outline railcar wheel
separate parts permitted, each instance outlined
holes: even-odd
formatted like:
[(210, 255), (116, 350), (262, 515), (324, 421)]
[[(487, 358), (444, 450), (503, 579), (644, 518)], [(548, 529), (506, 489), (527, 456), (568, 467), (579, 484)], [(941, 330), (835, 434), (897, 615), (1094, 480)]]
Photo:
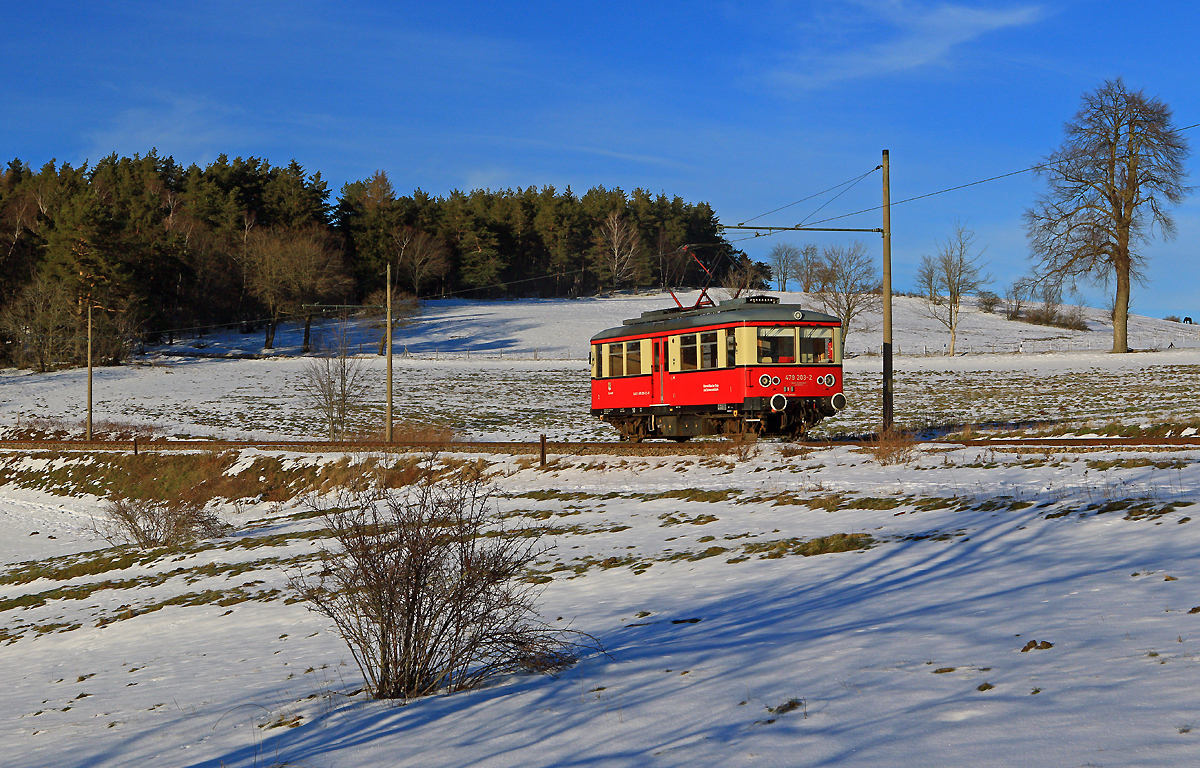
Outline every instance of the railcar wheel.
[(633, 443), (639, 443), (648, 436), (647, 424), (645, 419), (633, 419), (620, 421), (617, 425), (621, 440)]

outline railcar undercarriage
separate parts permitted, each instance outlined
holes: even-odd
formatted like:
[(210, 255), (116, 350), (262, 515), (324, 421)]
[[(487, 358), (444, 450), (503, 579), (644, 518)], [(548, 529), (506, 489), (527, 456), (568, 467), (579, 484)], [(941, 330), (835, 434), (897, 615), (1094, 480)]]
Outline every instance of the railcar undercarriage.
[(825, 417), (834, 415), (845, 406), (845, 397), (839, 393), (830, 398), (793, 398), (782, 404), (783, 408), (758, 407), (756, 402), (749, 408), (722, 410), (669, 408), (665, 407), (645, 409), (615, 409), (599, 412), (600, 418), (616, 427), (624, 441), (635, 442), (656, 438), (684, 441), (697, 436), (724, 436), (738, 438), (757, 438), (761, 436), (779, 436), (791, 440), (802, 439), (809, 429)]

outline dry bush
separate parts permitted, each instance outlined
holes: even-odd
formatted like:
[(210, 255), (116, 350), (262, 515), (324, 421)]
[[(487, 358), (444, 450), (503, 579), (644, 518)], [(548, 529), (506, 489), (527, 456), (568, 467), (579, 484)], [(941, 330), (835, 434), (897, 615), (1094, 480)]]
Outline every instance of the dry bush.
[(536, 587), (525, 580), (527, 567), (546, 550), (532, 530), (508, 527), (492, 504), (493, 487), (469, 466), (439, 480), (432, 467), (419, 482), (404, 492), (383, 490), (343, 494), (329, 507), (312, 502), (331, 530), (337, 547), (322, 549), (322, 570), (296, 573), (289, 578), (289, 589), (313, 611), (330, 618), (350, 649), (375, 698), (407, 698), (474, 688), (499, 675), (522, 671), (553, 672), (574, 663), (581, 634), (554, 629), (537, 618), (535, 610)]
[(694, 443), (702, 456), (711, 457), (715, 457), (729, 455), (733, 450), (733, 442), (721, 440), (703, 440)]
[(142, 547), (174, 546), (198, 539), (218, 537), (227, 534), (231, 527), (214, 513), (206, 509), (202, 502), (181, 498), (151, 501), (138, 499), (119, 498), (109, 502), (106, 508), (108, 519), (93, 522), (93, 531), (112, 544), (132, 544)]
[(786, 458), (798, 457), (802, 459), (807, 459), (812, 454), (813, 450), (811, 446), (800, 444), (785, 444), (780, 449), (780, 453), (781, 457)]
[(731, 451), (738, 462), (744, 462), (756, 457), (762, 452), (756, 439), (742, 437), (732, 440), (731, 447)]
[[(86, 420), (71, 422), (55, 417), (33, 417), (19, 420), (17, 426), (6, 431), (4, 435), (10, 439), (50, 440), (80, 438), (86, 434)], [(163, 435), (163, 429), (157, 426), (101, 419), (93, 422), (93, 439), (101, 441), (128, 441), (132, 440), (149, 441)]]
[[(396, 421), (393, 425), (393, 438), (392, 442), (402, 444), (410, 443), (423, 444), (435, 444), (440, 445), (454, 442), (459, 439), (459, 435), (452, 426), (411, 421)], [(365, 442), (385, 442), (385, 433), (381, 430), (375, 430), (367, 434), (362, 435), (361, 440)]]
[(1001, 297), (989, 290), (983, 290), (978, 293), (976, 301), (977, 307), (983, 312), (991, 314), (995, 312), (1002, 302)]
[(867, 442), (863, 449), (867, 453), (871, 454), (875, 461), (883, 466), (902, 464), (907, 464), (915, 458), (916, 448), (919, 442), (913, 435), (897, 430), (882, 431), (875, 439)]

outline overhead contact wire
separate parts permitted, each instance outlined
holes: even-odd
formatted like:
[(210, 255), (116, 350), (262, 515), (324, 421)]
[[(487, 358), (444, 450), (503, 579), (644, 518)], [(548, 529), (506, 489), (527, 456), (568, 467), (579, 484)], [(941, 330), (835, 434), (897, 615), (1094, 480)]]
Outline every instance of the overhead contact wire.
[(847, 185), (852, 186), (883, 166), (877, 166), (877, 167), (859, 176), (836, 185), (827, 189), (810, 195), (794, 202), (745, 220), (738, 224), (743, 225), (747, 222), (753, 221), (776, 212), (784, 210), (791, 207), (828, 193)]

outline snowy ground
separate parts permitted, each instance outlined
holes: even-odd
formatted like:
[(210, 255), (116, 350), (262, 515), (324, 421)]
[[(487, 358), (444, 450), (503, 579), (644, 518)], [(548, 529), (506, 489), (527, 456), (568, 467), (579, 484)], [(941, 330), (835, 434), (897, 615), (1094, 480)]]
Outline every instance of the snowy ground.
[[(283, 599), (287, 571), (311, 563), (320, 526), (277, 480), (336, 465), (341, 456), (249, 451), (231, 458), (224, 474), (262, 483), (261, 492), (218, 508), (238, 529), (230, 538), (167, 553), (112, 550), (88, 530), (105, 503), (87, 468), (133, 461), (128, 455), (0, 454), (0, 662), (7, 685), (0, 712), (3, 765), (358, 766), (770, 765), (923, 766), (1006, 765), (1174, 766), (1195, 763), (1200, 752), (1200, 671), (1192, 645), (1200, 641), (1200, 528), (1192, 524), (1200, 491), (1200, 450), (1034, 453), (924, 447), (896, 465), (849, 446), (817, 450), (765, 443), (756, 453), (678, 457), (556, 456), (545, 470), (522, 458), (445, 456), (489, 461), (504, 513), (529, 513), (558, 546), (536, 569), (549, 578), (540, 602), (546, 619), (594, 634), (608, 653), (588, 656), (559, 677), (517, 676), (480, 691), (395, 705), (366, 700), (359, 671), (326, 621)], [(398, 373), (403, 413), (434, 413), (474, 437), (603, 435), (586, 415), (586, 370), (577, 358), (590, 333), (637, 313), (638, 299), (433, 306), (444, 331), (414, 332)], [(927, 425), (1035, 420), (1076, 425), (1194, 420), (1200, 349), (1118, 356), (1085, 351), (899, 358), (897, 403), (906, 419)], [(153, 424), (169, 435), (314, 435), (314, 422), (296, 409), (296, 359), (210, 360), (153, 354), (143, 365), (97, 370), (96, 401), (104, 418)], [(80, 418), (82, 377), (70, 371), (40, 376), (6, 372), (0, 378), (0, 427), (13, 428), (21, 418)], [(867, 549), (803, 557), (802, 543), (840, 533), (870, 537)], [(448, 354), (449, 327), (471, 316), (487, 317), (471, 332), (492, 350)], [(849, 360), (852, 388), (873, 397), (879, 358)], [(994, 344), (1044, 329), (995, 319)], [(870, 424), (872, 405), (845, 425)], [(354, 462), (392, 460), (359, 452)], [(234, 349), (235, 338), (205, 348)]]
[[(953, 357), (914, 355), (907, 352), (940, 349), (946, 334), (914, 298), (897, 297), (894, 311), (896, 418), (902, 426), (942, 430), (966, 423), (1004, 425), (1046, 424), (1087, 430), (1111, 421), (1130, 424), (1194, 418), (1193, 393), (1200, 390), (1200, 332), (1187, 325), (1136, 316), (1130, 319), (1132, 345), (1139, 349), (1160, 349), (1129, 355), (1110, 355), (1111, 331), (1102, 311), (1088, 310), (1091, 331), (1078, 332), (1014, 322), (969, 308), (963, 316), (958, 349), (973, 351)], [(543, 432), (551, 439), (615, 439), (616, 431), (590, 418), (586, 350), (591, 334), (648, 310), (673, 304), (668, 295), (508, 302), (435, 301), (396, 335), (395, 401), (398, 418), (452, 425), (464, 439), (534, 440)], [(131, 365), (94, 371), (95, 420), (150, 425), (167, 437), (282, 438), (321, 437), (321, 422), (304, 403), (298, 385), (307, 360), (299, 356), (301, 329), (287, 326), (277, 336), (277, 348), (259, 359), (212, 359), (195, 354), (263, 355), (261, 334), (219, 333), (149, 349)], [(11, 430), (32, 419), (59, 419), (77, 428), (86, 413), (86, 377), (81, 370), (41, 374), (0, 370), (0, 430)], [(877, 332), (856, 330), (847, 338), (850, 353), (873, 344), (876, 354), (849, 358), (845, 363), (848, 410), (822, 424), (816, 435), (861, 434), (878, 426), (882, 381)], [(355, 321), (350, 329), (351, 349), (361, 350), (368, 396), (363, 431), (378, 431), (383, 416), (385, 360), (375, 355), (382, 330), (370, 321)], [(318, 346), (333, 333), (335, 322), (314, 331)], [(781, 294), (784, 300), (812, 305), (804, 294)], [(867, 317), (865, 326), (878, 328), (879, 317)]]

